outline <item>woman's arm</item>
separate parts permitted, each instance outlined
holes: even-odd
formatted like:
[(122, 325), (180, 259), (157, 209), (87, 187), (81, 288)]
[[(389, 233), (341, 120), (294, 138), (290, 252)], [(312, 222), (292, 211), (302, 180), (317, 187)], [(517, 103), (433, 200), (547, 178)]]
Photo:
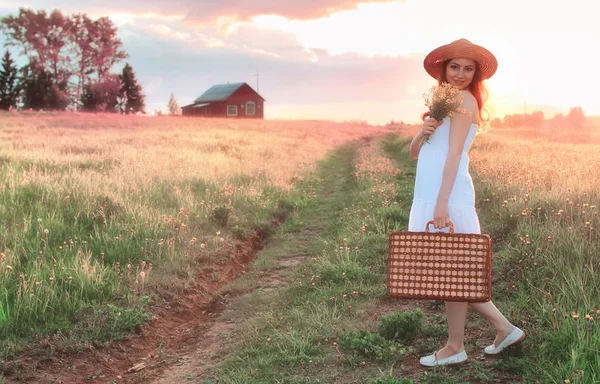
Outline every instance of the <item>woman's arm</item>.
[(413, 139), (410, 145), (410, 153), (413, 160), (417, 160), (418, 158), (419, 153), (423, 143), (423, 140), (425, 137), (421, 129), (418, 132)]
[(421, 148), (423, 144), (423, 141), (426, 137), (431, 135), (435, 130), (443, 121), (438, 121), (432, 118), (425, 119), (421, 128), (418, 133), (414, 137), (410, 145), (410, 153), (413, 159), (413, 160), (417, 160)]
[(449, 220), (448, 204), (450, 196), (458, 170), (464, 147), (473, 119), (473, 114), (478, 114), (477, 102), (473, 95), (467, 92), (463, 92), (464, 99), (460, 107), (468, 112), (466, 113), (457, 113), (452, 116), (451, 120), (449, 136), (449, 150), (444, 167), (441, 186), (438, 195), (434, 216), (435, 228), (442, 228), (446, 226)]

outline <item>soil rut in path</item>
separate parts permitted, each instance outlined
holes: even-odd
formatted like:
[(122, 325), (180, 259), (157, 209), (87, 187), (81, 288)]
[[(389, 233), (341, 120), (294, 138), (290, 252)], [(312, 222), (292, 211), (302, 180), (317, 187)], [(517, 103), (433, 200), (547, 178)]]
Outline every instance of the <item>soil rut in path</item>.
[[(218, 293), (220, 288), (233, 281), (250, 263), (263, 245), (258, 237), (252, 237), (247, 242), (237, 245), (226, 262), (210, 262), (206, 265), (199, 267), (194, 287), (186, 291), (183, 297), (177, 303), (154, 309), (152, 321), (137, 329), (138, 336), (115, 342), (108, 347), (100, 349), (90, 349), (77, 354), (64, 354), (60, 356), (40, 358), (39, 351), (31, 351), (17, 358), (20, 369), (18, 377), (6, 377), (5, 383), (62, 383), (66, 384), (95, 382), (102, 383), (182, 383), (180, 372), (194, 360), (194, 370), (189, 372), (195, 376), (211, 365), (213, 355), (220, 350), (220, 333), (230, 330), (231, 326), (223, 322), (221, 318), (225, 305)], [(214, 281), (214, 276), (220, 276), (219, 281)], [(169, 382), (169, 376), (175, 379)]]
[[(224, 336), (232, 331), (234, 325), (224, 320), (221, 314), (225, 308), (224, 304), (214, 315), (210, 324), (199, 332), (201, 336), (194, 344), (185, 349), (178, 351), (181, 356), (175, 364), (171, 364), (160, 376), (150, 382), (154, 384), (170, 384), (181, 383), (187, 380), (198, 383), (202, 376), (207, 370), (216, 366), (222, 360), (221, 349), (221, 341)], [(260, 273), (258, 287), (268, 294), (286, 283), (284, 274), (284, 270), (302, 263), (308, 256), (301, 255), (277, 259), (277, 268), (264, 273)]]

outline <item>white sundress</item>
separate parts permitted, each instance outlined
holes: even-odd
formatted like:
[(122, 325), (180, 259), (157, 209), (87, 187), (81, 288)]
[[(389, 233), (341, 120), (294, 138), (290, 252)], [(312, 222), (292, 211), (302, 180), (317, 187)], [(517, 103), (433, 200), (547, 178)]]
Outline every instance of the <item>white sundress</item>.
[[(450, 117), (446, 117), (441, 124), (430, 137), (428, 142), (423, 143), (418, 156), (414, 194), (409, 218), (408, 231), (419, 232), (425, 231), (427, 222), (433, 220), (433, 214), (442, 181), (443, 172), (449, 148)], [(454, 184), (450, 195), (448, 204), (450, 219), (454, 226), (454, 233), (472, 233), (477, 234), (481, 233), (479, 220), (475, 207), (475, 194), (472, 180), (469, 170), (469, 159), (467, 155), (476, 134), (479, 125), (472, 123), (467, 137), (465, 141), (463, 151)], [(449, 227), (440, 230), (434, 229), (433, 224), (428, 228), (432, 231), (438, 231), (449, 232)]]

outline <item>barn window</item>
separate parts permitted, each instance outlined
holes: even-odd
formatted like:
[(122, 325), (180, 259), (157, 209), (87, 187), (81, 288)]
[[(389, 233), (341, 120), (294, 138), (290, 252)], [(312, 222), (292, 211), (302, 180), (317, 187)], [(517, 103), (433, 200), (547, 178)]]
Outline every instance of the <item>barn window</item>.
[(246, 115), (255, 115), (255, 103), (251, 101), (250, 101), (246, 103)]
[(238, 112), (237, 107), (237, 105), (228, 105), (227, 108), (227, 116), (237, 116)]

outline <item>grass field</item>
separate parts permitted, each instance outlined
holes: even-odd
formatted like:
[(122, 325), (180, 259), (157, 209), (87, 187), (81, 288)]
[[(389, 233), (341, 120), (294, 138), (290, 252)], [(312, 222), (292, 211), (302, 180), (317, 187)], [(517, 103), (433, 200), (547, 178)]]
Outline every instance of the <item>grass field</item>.
[(374, 130), (361, 126), (324, 124), (317, 122), (262, 122), (202, 121), (182, 119), (56, 114), (3, 114), (0, 159), (2, 182), (0, 189), (0, 237), (3, 241), (0, 259), (0, 354), (4, 356), (18, 349), (24, 340), (42, 338), (56, 334), (85, 343), (111, 341), (147, 318), (144, 308), (151, 293), (159, 292), (165, 281), (177, 283), (180, 290), (193, 279), (193, 266), (199, 259), (208, 257), (231, 242), (243, 240), (253, 231), (259, 231), (277, 210), (286, 209), (285, 199), (295, 180), (313, 168), (317, 159), (338, 145)]
[(506, 290), (497, 290), (497, 294), (505, 294), (508, 298), (507, 307), (529, 330), (533, 337), (530, 342), (531, 358), (539, 364), (528, 369), (530, 378), (538, 377), (540, 382), (580, 382), (591, 383), (600, 381), (600, 329), (597, 324), (600, 313), (600, 219), (598, 215), (600, 204), (600, 139), (596, 130), (583, 141), (564, 134), (561, 141), (530, 137), (508, 129), (482, 136), (472, 152), (472, 165), (477, 174), (478, 203), (484, 217), (486, 228), (495, 238), (503, 241), (499, 253), (507, 260), (500, 273)]
[[(224, 339), (217, 363), (201, 375), (204, 383), (312, 383), (316, 382), (429, 383), (592, 383), (600, 381), (599, 278), (600, 141), (595, 131), (584, 139), (517, 128), (491, 131), (478, 137), (470, 155), (482, 228), (494, 238), (494, 300), (504, 313), (531, 335), (525, 346), (498, 359), (480, 359), (481, 349), (493, 339), (493, 331), (482, 319), (470, 314), (466, 342), (473, 363), (460, 369), (427, 371), (418, 366), (418, 356), (442, 345), (446, 332), (442, 306), (434, 302), (398, 302), (385, 298), (386, 238), (389, 231), (406, 228), (415, 164), (407, 154), (407, 128), (391, 130), (358, 125), (317, 122), (202, 120), (111, 116), (35, 115), (1, 115), (0, 183), (0, 351), (6, 360), (31, 346), (47, 353), (104, 345), (132, 333), (138, 325), (150, 321), (154, 305), (172, 300), (193, 283), (197, 265), (213, 259), (225, 259), (231, 246), (256, 235), (269, 241), (247, 273), (219, 291), (228, 298), (223, 318), (235, 326)], [(277, 275), (277, 284), (266, 288), (260, 279)], [(7, 375), (18, 376), (18, 367), (4, 368)], [(275, 231), (269, 224), (274, 218), (283, 223)], [(286, 259), (292, 267), (281, 272)], [(187, 373), (186, 380), (201, 379)]]

